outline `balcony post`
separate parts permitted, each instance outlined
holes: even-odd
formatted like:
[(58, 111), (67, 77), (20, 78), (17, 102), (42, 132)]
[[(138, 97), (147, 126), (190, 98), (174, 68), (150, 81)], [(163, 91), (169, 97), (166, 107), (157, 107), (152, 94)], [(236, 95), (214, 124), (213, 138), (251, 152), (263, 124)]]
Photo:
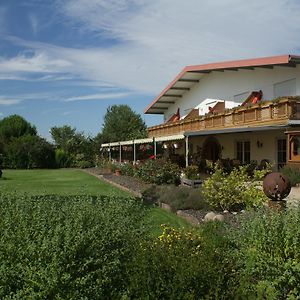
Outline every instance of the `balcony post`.
[(135, 166), (136, 162), (136, 145), (134, 139), (133, 141), (133, 163)]
[(111, 154), (111, 147), (109, 143), (109, 161), (110, 163), (112, 159)]
[(122, 157), (122, 147), (120, 142), (119, 144), (119, 163), (121, 163)]
[(157, 154), (156, 142), (155, 137), (153, 137), (153, 152), (155, 159)]
[(185, 141), (185, 154), (186, 166), (187, 168), (189, 164), (188, 161), (189, 152), (188, 141), (188, 136), (186, 136)]

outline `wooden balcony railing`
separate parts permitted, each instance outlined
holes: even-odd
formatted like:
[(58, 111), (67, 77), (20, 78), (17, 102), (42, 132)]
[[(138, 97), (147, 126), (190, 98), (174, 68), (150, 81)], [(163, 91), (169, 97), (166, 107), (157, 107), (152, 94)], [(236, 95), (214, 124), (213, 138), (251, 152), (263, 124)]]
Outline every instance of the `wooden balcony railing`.
[(272, 101), (267, 101), (251, 106), (243, 107), (239, 107), (214, 114), (213, 113), (188, 119), (180, 120), (172, 123), (159, 125), (148, 128), (148, 137), (156, 137), (173, 135), (191, 131), (211, 130), (249, 126), (265, 126), (287, 124), (289, 120), (300, 120), (300, 97), (290, 97), (288, 98), (283, 98)]

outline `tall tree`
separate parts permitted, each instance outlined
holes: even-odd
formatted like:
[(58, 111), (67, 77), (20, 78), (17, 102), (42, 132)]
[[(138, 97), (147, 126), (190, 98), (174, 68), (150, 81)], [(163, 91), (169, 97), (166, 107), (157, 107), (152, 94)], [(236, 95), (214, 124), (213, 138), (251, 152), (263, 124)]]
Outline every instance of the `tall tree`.
[(103, 142), (112, 142), (116, 141), (143, 138), (147, 136), (147, 128), (145, 124), (140, 115), (131, 110), (131, 108), (127, 105), (114, 105), (109, 107), (104, 118), (104, 122), (102, 132), (102, 136)]
[(2, 119), (0, 122), (0, 140), (4, 142), (5, 143), (9, 142), (12, 138), (16, 138), (25, 135), (36, 135), (37, 133), (35, 126), (32, 125), (28, 122), (22, 117), (18, 115), (12, 115)]
[(76, 128), (72, 128), (72, 127), (68, 125), (65, 125), (61, 127), (52, 127), (50, 130), (51, 135), (54, 142), (57, 147), (65, 151), (70, 151), (70, 148), (72, 148), (72, 146), (76, 133)]

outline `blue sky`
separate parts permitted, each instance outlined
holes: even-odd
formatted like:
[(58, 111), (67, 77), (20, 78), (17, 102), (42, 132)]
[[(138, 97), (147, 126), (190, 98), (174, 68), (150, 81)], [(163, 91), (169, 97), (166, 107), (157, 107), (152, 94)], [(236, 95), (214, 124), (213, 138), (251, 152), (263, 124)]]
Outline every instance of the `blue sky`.
[(0, 118), (13, 114), (19, 114), (37, 126), (40, 135), (49, 139), (49, 129), (53, 126), (71, 125), (87, 134), (96, 135), (101, 129), (103, 118), (108, 106), (116, 104), (129, 104), (132, 109), (141, 114), (148, 126), (162, 122), (162, 116), (143, 115), (143, 111), (147, 106), (176, 75), (185, 65), (198, 64), (228, 60), (287, 54), (300, 54), (300, 1), (278, 0), (216, 0), (212, 1), (196, 0), (126, 0), (0, 0)]

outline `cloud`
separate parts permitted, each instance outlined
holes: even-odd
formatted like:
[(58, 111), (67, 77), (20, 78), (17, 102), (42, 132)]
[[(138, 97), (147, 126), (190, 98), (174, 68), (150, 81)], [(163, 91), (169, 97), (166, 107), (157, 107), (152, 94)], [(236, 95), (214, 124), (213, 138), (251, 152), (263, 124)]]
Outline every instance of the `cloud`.
[[(22, 53), (11, 59), (0, 59), (0, 68), (2, 73), (12, 75), (44, 73), (44, 80), (58, 78), (70, 77), (85, 84), (98, 85), (107, 84), (133, 92), (151, 95), (158, 94), (175, 76), (186, 65), (281, 54), (298, 52), (299, 44), (297, 37), (300, 30), (300, 2), (285, 0), (255, 0), (251, 1), (235, 0), (225, 0), (205, 1), (193, 0), (186, 1), (176, 0), (154, 1), (139, 0), (56, 0), (55, 5), (60, 23), (70, 24), (73, 29), (84, 30), (86, 34), (96, 35), (92, 46), (83, 43), (75, 48), (71, 48), (38, 42), (26, 41), (11, 37), (6, 37), (12, 42), (32, 51), (31, 53)], [(108, 46), (104, 42), (107, 37), (114, 41)]]
[(71, 114), (75, 111), (66, 111), (60, 114), (63, 116), (71, 115)]
[(45, 52), (37, 51), (32, 53), (22, 53), (15, 57), (8, 59), (2, 58), (0, 56), (0, 66), (1, 72), (10, 74), (11, 73), (24, 73), (28, 72), (33, 73), (40, 73), (63, 72), (64, 69), (70, 65), (70, 64), (66, 59), (51, 57)]
[(34, 35), (36, 35), (38, 31), (39, 27), (38, 21), (37, 17), (33, 14), (29, 14), (28, 18), (32, 29)]
[(22, 101), (19, 99), (15, 99), (7, 98), (4, 96), (0, 96), (0, 105), (7, 106), (15, 105), (20, 103)]
[(97, 94), (83, 95), (79, 96), (71, 97), (64, 99), (65, 102), (80, 101), (93, 100), (110, 99), (121, 98), (125, 97), (129, 95), (129, 93), (121, 92), (119, 93), (101, 93)]

